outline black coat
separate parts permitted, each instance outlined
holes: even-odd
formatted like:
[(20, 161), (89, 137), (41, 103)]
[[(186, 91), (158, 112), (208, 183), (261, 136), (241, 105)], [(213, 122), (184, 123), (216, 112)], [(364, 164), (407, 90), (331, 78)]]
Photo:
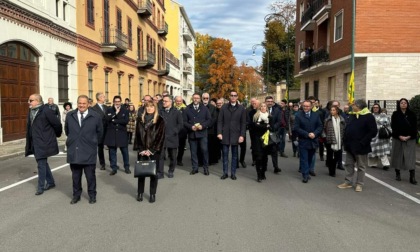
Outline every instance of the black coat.
[(410, 110), (407, 110), (405, 114), (401, 111), (397, 111), (393, 112), (391, 119), (392, 137), (398, 139), (399, 139), (399, 136), (410, 136), (412, 140), (413, 139), (416, 139), (417, 133), (417, 118), (415, 113)]
[(163, 148), (165, 137), (165, 121), (160, 115), (157, 120), (154, 124), (150, 122), (144, 122), (141, 116), (137, 118), (135, 136), (135, 140), (133, 146), (133, 150), (140, 152), (147, 150), (151, 151), (153, 153), (157, 152), (161, 152)]
[(119, 113), (117, 115), (114, 105), (113, 107), (108, 108), (106, 116), (107, 116), (107, 124), (106, 135), (104, 141), (104, 145), (112, 147), (128, 147), (128, 142), (127, 125), (129, 121), (129, 112), (122, 105)]
[(267, 124), (263, 122), (254, 122), (252, 117), (252, 120), (250, 124), (250, 130), (252, 127), (252, 134), (250, 134), (252, 146), (252, 154), (256, 161), (257, 160), (262, 160), (264, 157), (266, 155), (271, 151), (269, 146), (264, 146), (263, 142), (262, 137), (267, 131), (268, 130), (272, 131), (270, 126), (272, 123), (272, 119), (273, 119), (270, 115), (269, 118), (269, 123)]
[[(297, 135), (299, 139), (299, 148), (306, 149), (315, 149), (319, 147), (318, 139), (321, 135), (323, 130), (323, 126), (319, 114), (315, 112), (310, 111), (310, 116), (311, 117), (307, 118), (304, 111), (300, 111), (296, 113), (294, 127), (294, 131)], [(311, 139), (308, 135), (311, 132), (315, 134), (315, 138)]]
[[(188, 136), (190, 139), (194, 139), (198, 138), (207, 137), (207, 130), (210, 125), (211, 125), (212, 119), (209, 111), (207, 107), (206, 108), (203, 104), (199, 104), (199, 107), (197, 111), (194, 109), (193, 103), (191, 103), (191, 104), (187, 106), (183, 113), (183, 117), (184, 125), (188, 132)], [(203, 129), (201, 130), (193, 131), (192, 128), (196, 123), (200, 123), (202, 125)]]
[(363, 115), (359, 115), (359, 119), (354, 115), (350, 115), (347, 121), (344, 136), (344, 146), (345, 150), (355, 155), (366, 155), (373, 150), (371, 150), (371, 140), (376, 136), (378, 131), (376, 121), (374, 116), (371, 113)]
[(78, 110), (73, 110), (67, 114), (65, 126), (65, 132), (67, 136), (66, 144), (67, 146), (67, 163), (86, 165), (96, 164), (97, 156), (97, 147), (99, 142), (103, 135), (102, 116), (94, 111), (93, 109), (88, 109), (88, 114), (84, 117), (82, 125), (80, 127), (78, 116), (77, 114)]
[(210, 114), (212, 119), (211, 122), (210, 126), (208, 128), (208, 133), (209, 135), (213, 135), (217, 133), (217, 129), (216, 131), (217, 126), (218, 114), (215, 106), (209, 103), (208, 103), (206, 107), (208, 108)]
[(239, 137), (246, 137), (246, 112), (244, 107), (238, 103), (234, 107), (229, 103), (224, 105), (223, 105), (219, 113), (218, 119), (217, 134), (222, 134), (222, 144), (229, 145), (238, 145)]
[(169, 111), (170, 112), (167, 112), (163, 109), (159, 111), (160, 116), (164, 119), (165, 123), (165, 136), (164, 147), (169, 148), (178, 148), (179, 144), (179, 134), (180, 130), (184, 127), (183, 122), (182, 113), (172, 106)]
[(101, 117), (103, 132), (102, 136), (99, 140), (99, 144), (102, 144), (104, 140), (106, 134), (107, 124), (107, 118), (106, 113), (109, 108), (107, 105), (103, 104), (103, 106), (104, 110), (102, 110), (100, 106), (97, 104), (93, 106), (92, 109), (94, 111)]
[(27, 131), (26, 136), (25, 157), (34, 153), (35, 159), (40, 159), (49, 157), (55, 155), (59, 153), (57, 138), (61, 136), (62, 132), (62, 125), (60, 121), (57, 117), (55, 113), (47, 105), (39, 106), (39, 109), (32, 123), (31, 124), (30, 114), (31, 112), (29, 111), (27, 119)]
[(176, 109), (180, 112), (183, 119), (183, 126), (180, 130), (178, 134), (180, 140), (181, 139), (186, 139), (187, 137), (188, 131), (184, 125), (184, 119), (183, 114), (186, 108), (187, 107), (183, 107), (179, 109)]

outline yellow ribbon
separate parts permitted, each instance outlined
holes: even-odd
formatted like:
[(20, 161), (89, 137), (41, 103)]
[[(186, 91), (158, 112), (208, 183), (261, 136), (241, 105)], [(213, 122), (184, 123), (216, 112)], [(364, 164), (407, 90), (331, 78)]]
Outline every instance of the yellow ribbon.
[(263, 141), (263, 145), (266, 146), (267, 146), (269, 141), (269, 136), (270, 132), (268, 129), (261, 138)]
[(365, 115), (371, 113), (369, 109), (367, 107), (363, 109), (360, 111), (356, 112), (352, 111), (348, 113), (351, 114), (355, 115), (358, 120), (360, 114), (361, 115)]

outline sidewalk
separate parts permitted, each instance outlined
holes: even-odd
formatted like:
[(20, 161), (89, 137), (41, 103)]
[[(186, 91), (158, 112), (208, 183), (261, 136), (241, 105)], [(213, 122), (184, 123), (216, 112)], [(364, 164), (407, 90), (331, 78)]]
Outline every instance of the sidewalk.
[[(1, 161), (20, 156), (24, 157), (25, 151), (26, 140), (21, 138), (21, 140), (17, 140), (9, 142), (6, 142), (1, 145), (0, 146), (0, 161)], [(60, 137), (59, 139), (58, 137), (58, 143), (60, 151), (62, 150), (65, 143), (65, 139), (64, 137)]]

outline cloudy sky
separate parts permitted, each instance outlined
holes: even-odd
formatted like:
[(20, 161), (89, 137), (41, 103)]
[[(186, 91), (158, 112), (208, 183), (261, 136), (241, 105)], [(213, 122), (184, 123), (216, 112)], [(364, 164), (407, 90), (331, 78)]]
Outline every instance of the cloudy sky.
[(265, 27), (264, 16), (272, 12), (269, 9), (270, 4), (275, 0), (213, 0), (209, 1), (199, 0), (177, 0), (184, 7), (195, 31), (204, 34), (209, 34), (210, 36), (228, 39), (232, 42), (234, 55), (239, 65), (243, 61), (247, 61), (248, 65), (252, 66), (261, 65), (261, 57), (263, 49), (261, 46), (257, 47), (256, 52), (256, 56), (252, 56), (252, 46), (261, 43), (264, 39), (264, 29)]

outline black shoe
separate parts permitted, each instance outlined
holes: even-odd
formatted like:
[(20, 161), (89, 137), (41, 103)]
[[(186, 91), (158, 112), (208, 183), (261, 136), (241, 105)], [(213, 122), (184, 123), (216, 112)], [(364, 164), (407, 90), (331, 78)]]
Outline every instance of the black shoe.
[(163, 173), (159, 173), (158, 175), (158, 179), (164, 179), (164, 174)]
[(322, 155), (320, 158), (321, 161), (324, 161), (324, 157)]
[(129, 169), (125, 169), (125, 173), (127, 174), (131, 174), (131, 170), (128, 168)]
[(229, 177), (228, 176), (227, 174), (223, 174), (221, 177), (222, 180), (224, 180)]
[(177, 165), (179, 166), (183, 166), (183, 162), (181, 161), (177, 161)]
[(205, 170), (204, 173), (204, 175), (208, 176), (209, 175), (209, 171), (207, 170)]
[(252, 164), (252, 166), (255, 166), (255, 161), (253, 161)]
[(388, 171), (389, 170), (389, 166), (383, 166), (383, 170)]
[(335, 174), (331, 174), (330, 172), (329, 176), (333, 177), (337, 177), (336, 176)]
[(51, 184), (47, 184), (44, 189), (44, 190), (48, 190), (56, 187), (56, 185), (54, 184), (49, 185)]
[(401, 181), (400, 170), (395, 170), (396, 172), (396, 179), (397, 181)]
[(173, 178), (174, 176), (175, 175), (171, 172), (169, 173), (168, 173), (167, 177), (169, 178)]
[(79, 200), (80, 202), (80, 197), (73, 197), (73, 198), (70, 203), (71, 204), (76, 204)]
[(262, 175), (262, 179), (265, 180), (266, 180), (266, 177), (264, 172)]
[(90, 197), (89, 202), (89, 204), (95, 204), (96, 202), (96, 197)]
[(307, 177), (305, 178), (303, 178), (302, 182), (304, 183), (308, 183), (309, 178)]
[(113, 176), (114, 175), (118, 172), (114, 170), (112, 170), (109, 175)]
[(274, 171), (275, 174), (277, 174), (282, 171), (281, 170), (280, 168), (275, 168)]
[(151, 194), (149, 200), (150, 203), (154, 203), (156, 201), (155, 196), (155, 194)]
[(35, 194), (36, 195), (38, 196), (43, 194), (44, 191), (42, 190), (37, 190)]
[(194, 171), (193, 169), (190, 173), (190, 175), (194, 175), (195, 174), (199, 172), (195, 170)]
[(244, 161), (240, 161), (241, 166), (244, 168), (248, 167), (247, 166), (245, 162)]
[(235, 175), (231, 175), (231, 179), (234, 180), (238, 179), (237, 178)]
[(137, 201), (141, 202), (142, 200), (143, 202), (143, 193), (139, 193), (137, 197)]
[(283, 153), (285, 152), (283, 152), (280, 154), (280, 157), (287, 158), (289, 157)]
[(105, 170), (105, 164), (103, 164), (100, 166), (100, 170)]
[(342, 166), (338, 166), (337, 169), (340, 170), (345, 170)]
[(316, 176), (315, 172), (311, 171), (308, 173), (312, 176)]

